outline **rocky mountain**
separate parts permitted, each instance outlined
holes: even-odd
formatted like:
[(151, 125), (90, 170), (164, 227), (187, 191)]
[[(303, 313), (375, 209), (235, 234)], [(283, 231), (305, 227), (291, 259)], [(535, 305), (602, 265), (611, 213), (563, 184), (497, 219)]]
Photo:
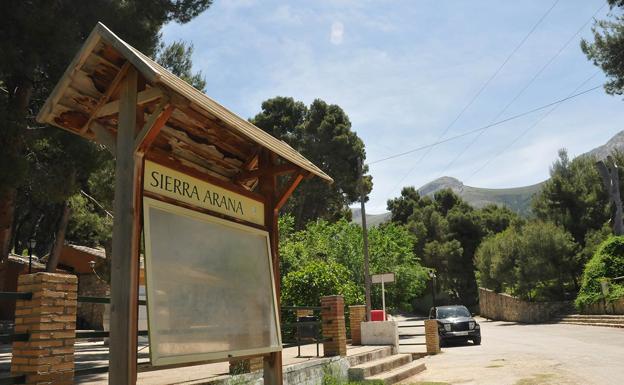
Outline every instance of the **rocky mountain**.
[(503, 205), (520, 214), (528, 214), (530, 207), (530, 203), (533, 195), (539, 191), (543, 182), (528, 186), (504, 189), (491, 189), (475, 187), (465, 185), (460, 181), (451, 177), (441, 177), (421, 187), (419, 191), (422, 196), (433, 196), (437, 191), (449, 188), (474, 207), (479, 208), (483, 207), (489, 204)]
[[(530, 211), (530, 203), (533, 195), (541, 189), (543, 182), (528, 186), (504, 189), (492, 189), (482, 188), (464, 185), (460, 180), (452, 177), (444, 176), (428, 183), (419, 188), (420, 194), (424, 196), (432, 196), (439, 190), (450, 188), (467, 202), (475, 207), (479, 208), (491, 204), (503, 205), (521, 214), (528, 214)], [(624, 151), (624, 131), (621, 131), (615, 135), (606, 143), (579, 156), (586, 156), (591, 155), (603, 160), (606, 156), (614, 151)], [(390, 220), (391, 215), (390, 212), (376, 215), (367, 215), (367, 224), (373, 226)], [(361, 215), (359, 209), (352, 209), (353, 222), (357, 223), (361, 223)]]
[(592, 150), (582, 155), (592, 155), (599, 159), (603, 159), (607, 157), (611, 153), (615, 151), (624, 151), (624, 130), (618, 133), (610, 139), (607, 143)]
[[(367, 214), (366, 217), (367, 226), (372, 227), (391, 220), (391, 212), (386, 212), (381, 214)], [(362, 220), (361, 215), (361, 208), (351, 208), (352, 218), (352, 222), (361, 225)]]

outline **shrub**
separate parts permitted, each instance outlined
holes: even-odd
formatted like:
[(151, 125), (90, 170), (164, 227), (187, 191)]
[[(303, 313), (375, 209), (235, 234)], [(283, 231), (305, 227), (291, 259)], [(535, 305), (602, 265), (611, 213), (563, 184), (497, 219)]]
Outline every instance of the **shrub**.
[[(624, 236), (612, 236), (602, 243), (586, 265), (584, 271), (580, 291), (575, 303), (578, 308), (598, 302), (603, 298), (600, 281), (605, 278), (613, 278), (624, 275)], [(612, 283), (608, 294), (607, 301), (613, 301), (624, 296), (624, 285)]]

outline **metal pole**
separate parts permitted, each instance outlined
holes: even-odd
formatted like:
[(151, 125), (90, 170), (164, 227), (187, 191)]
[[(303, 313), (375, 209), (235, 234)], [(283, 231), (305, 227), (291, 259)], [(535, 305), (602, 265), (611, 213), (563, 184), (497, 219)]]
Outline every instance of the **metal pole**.
[(436, 305), (435, 290), (435, 281), (436, 277), (435, 274), (432, 278), (432, 298), (433, 306), (435, 309)]
[(358, 166), (359, 164), (360, 188), (361, 216), (362, 218), (363, 244), (364, 264), (365, 286), (366, 311), (367, 321), (371, 321), (371, 279), (369, 271), (369, 253), (368, 236), (366, 220), (365, 201), (365, 195), (363, 179), (363, 159), (359, 159)]
[(386, 314), (385, 295), (385, 291), (383, 275), (381, 277), (382, 301), (382, 307), (384, 319), (384, 321), (387, 320)]

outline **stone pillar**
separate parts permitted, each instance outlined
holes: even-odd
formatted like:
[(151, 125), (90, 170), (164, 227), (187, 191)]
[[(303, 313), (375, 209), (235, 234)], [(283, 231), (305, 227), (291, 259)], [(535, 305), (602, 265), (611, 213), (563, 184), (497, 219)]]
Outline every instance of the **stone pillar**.
[(249, 373), (263, 370), (263, 362), (264, 358), (262, 356), (258, 357), (254, 357), (245, 359), (233, 359), (229, 361), (229, 374), (234, 375), (238, 374)]
[(437, 320), (433, 320), (429, 319), (424, 321), (425, 325), (426, 346), (428, 354), (436, 354), (440, 353), (440, 347), (438, 329), (438, 324)]
[(361, 345), (361, 323), (365, 321), (366, 315), (366, 309), (365, 305), (356, 305), (352, 306), (349, 306), (349, 315), (351, 334), (351, 341), (352, 345)]
[(32, 292), (32, 300), (16, 300), (15, 323), (15, 333), (30, 333), (29, 341), (13, 341), (12, 349), (11, 372), (16, 375), (26, 374), (26, 384), (45, 384), (66, 385), (73, 384), (74, 374), (74, 349), (77, 305), (77, 277), (72, 275), (41, 272), (32, 274), (20, 276), (18, 282), (18, 292)]
[(335, 296), (326, 296), (321, 298), (321, 313), (323, 337), (324, 340), (323, 345), (325, 356), (346, 356), (347, 352), (346, 345), (346, 333), (344, 311), (344, 300), (342, 296), (337, 295)]

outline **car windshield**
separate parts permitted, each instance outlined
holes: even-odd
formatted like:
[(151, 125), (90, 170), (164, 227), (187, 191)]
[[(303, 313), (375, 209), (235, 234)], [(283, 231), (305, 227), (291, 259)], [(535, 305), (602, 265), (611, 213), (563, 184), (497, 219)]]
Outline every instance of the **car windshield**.
[(464, 306), (459, 307), (437, 308), (437, 318), (440, 319), (452, 318), (461, 317), (469, 317), (471, 316), (469, 312)]

